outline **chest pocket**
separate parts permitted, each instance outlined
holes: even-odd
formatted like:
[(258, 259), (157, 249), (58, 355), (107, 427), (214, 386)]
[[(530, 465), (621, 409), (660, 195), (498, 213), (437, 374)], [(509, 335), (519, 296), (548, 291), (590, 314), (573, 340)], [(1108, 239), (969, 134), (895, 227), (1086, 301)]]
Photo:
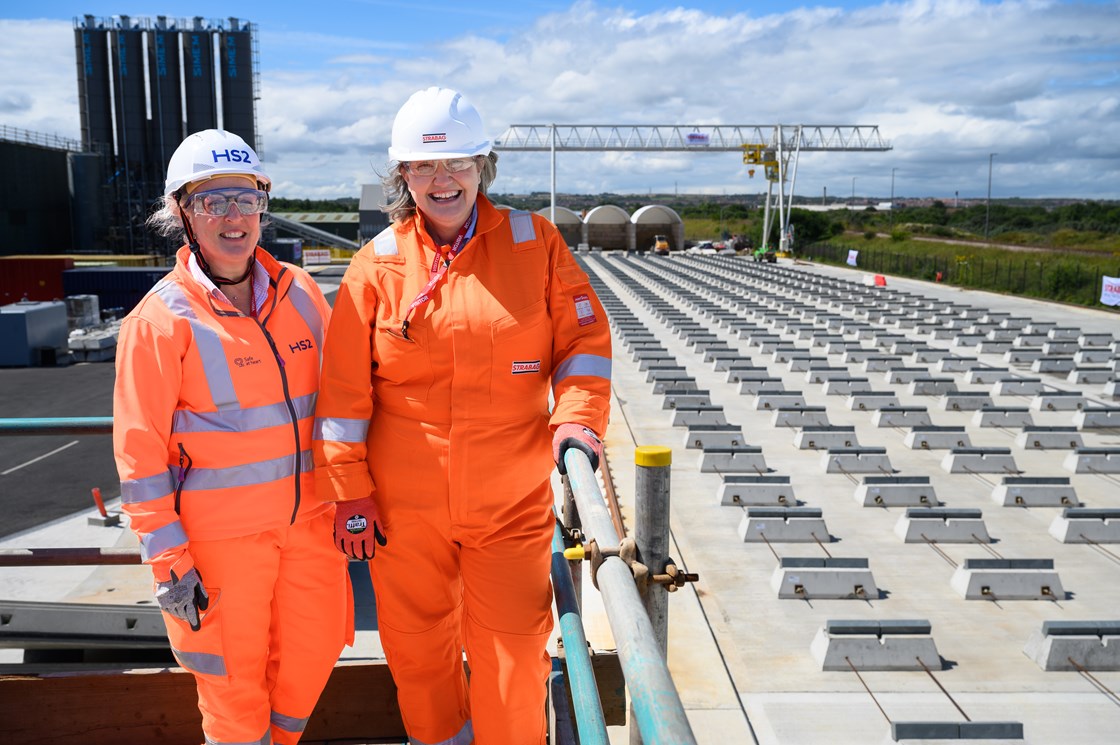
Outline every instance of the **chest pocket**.
[(393, 253), (378, 256), (378, 268), (382, 275), (379, 282), (383, 295), (378, 300), (379, 312), (372, 337), (372, 378), (375, 389), (388, 385), (393, 386), (393, 395), (416, 401), (427, 401), (434, 377), (430, 351), (431, 334), (426, 322), (413, 315), (406, 336), (402, 331), (404, 313), (415, 292), (411, 296), (406, 288), (404, 260)]
[(551, 375), (552, 343), (552, 323), (547, 311), (547, 304), (543, 299), (533, 305), (493, 322), (491, 326), (492, 363), (491, 368), (491, 402), (497, 404), (512, 402), (542, 406), (546, 405)]

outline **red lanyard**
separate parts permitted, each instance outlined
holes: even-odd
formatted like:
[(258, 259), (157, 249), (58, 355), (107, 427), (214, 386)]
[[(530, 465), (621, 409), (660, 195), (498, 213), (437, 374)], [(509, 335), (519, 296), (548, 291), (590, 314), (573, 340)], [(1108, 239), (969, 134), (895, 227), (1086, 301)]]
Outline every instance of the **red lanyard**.
[(407, 331), (413, 312), (419, 307), (430, 301), (434, 289), (447, 273), (450, 263), (464, 247), (469, 238), (473, 235), (477, 220), (477, 206), (472, 211), (470, 218), (460, 229), (444, 258), (438, 248), (430, 271), (430, 278), (426, 285), (410, 304), (402, 322), (401, 334), (405, 339), (409, 339)]

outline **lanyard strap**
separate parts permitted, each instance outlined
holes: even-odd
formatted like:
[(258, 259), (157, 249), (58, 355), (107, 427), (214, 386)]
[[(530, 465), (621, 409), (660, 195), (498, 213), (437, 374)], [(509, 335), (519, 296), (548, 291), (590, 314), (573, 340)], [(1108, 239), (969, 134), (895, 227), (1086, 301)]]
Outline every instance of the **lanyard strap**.
[(402, 323), (401, 334), (405, 339), (409, 339), (407, 331), (411, 317), (415, 310), (430, 301), (435, 288), (447, 273), (450, 263), (465, 246), (474, 232), (477, 221), (477, 206), (475, 206), (468, 220), (460, 229), (455, 239), (449, 247), (446, 257), (442, 256), (438, 247), (430, 271), (430, 278), (425, 286), (409, 305)]

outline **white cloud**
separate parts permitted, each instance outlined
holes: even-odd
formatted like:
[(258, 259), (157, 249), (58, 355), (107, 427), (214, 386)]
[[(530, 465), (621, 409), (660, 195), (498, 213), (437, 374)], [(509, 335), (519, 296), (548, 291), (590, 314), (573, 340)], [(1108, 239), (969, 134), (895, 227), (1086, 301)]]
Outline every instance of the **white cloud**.
[[(798, 193), (848, 193), (854, 176), (858, 195), (889, 195), (891, 168), (897, 169), (896, 193), (911, 196), (981, 196), (986, 188), (988, 152), (998, 152), (993, 193), (1002, 196), (1062, 195), (1120, 199), (1120, 152), (1115, 121), (1120, 102), (1118, 4), (970, 0), (889, 2), (849, 12), (834, 8), (800, 8), (777, 14), (715, 16), (685, 7), (641, 13), (583, 0), (562, 11), (542, 14), (529, 26), (490, 35), (482, 30), (425, 46), (410, 46), (367, 30), (347, 29), (339, 37), (299, 31), (262, 33), (259, 127), (279, 194), (312, 197), (355, 195), (383, 164), (394, 113), (413, 90), (437, 83), (459, 88), (476, 102), (496, 137), (511, 123), (664, 124), (876, 124), (895, 149), (887, 153), (805, 154), (798, 171)], [(78, 137), (72, 26), (67, 22), (0, 22), (0, 31), (11, 43), (0, 52), (3, 70), (20, 70), (0, 83), (0, 123)], [(749, 180), (738, 155), (561, 153), (557, 187), (562, 191), (758, 192), (766, 187), (760, 176)], [(505, 153), (495, 191), (547, 190), (550, 185), (547, 153)]]

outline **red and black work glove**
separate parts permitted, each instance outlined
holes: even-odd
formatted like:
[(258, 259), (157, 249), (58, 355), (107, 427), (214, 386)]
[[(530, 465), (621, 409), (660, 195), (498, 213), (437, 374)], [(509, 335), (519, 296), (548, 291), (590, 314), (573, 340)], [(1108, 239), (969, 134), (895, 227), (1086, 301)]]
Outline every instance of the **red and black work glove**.
[(589, 428), (582, 425), (571, 423), (563, 423), (556, 429), (553, 439), (553, 454), (558, 470), (562, 475), (566, 474), (566, 468), (564, 462), (564, 455), (567, 449), (573, 447), (585, 453), (589, 460), (593, 471), (597, 469), (602, 452), (602, 442), (596, 433)]
[(334, 543), (343, 553), (352, 558), (367, 561), (374, 558), (376, 547), (374, 542), (381, 546), (385, 546), (387, 541), (381, 523), (378, 509), (372, 497), (368, 497), (360, 499), (337, 502), (336, 507), (336, 515), (334, 529)]

